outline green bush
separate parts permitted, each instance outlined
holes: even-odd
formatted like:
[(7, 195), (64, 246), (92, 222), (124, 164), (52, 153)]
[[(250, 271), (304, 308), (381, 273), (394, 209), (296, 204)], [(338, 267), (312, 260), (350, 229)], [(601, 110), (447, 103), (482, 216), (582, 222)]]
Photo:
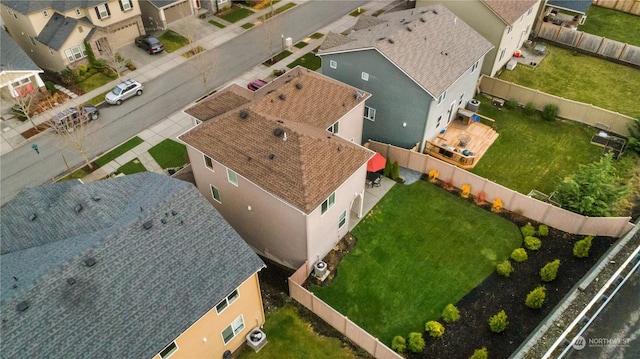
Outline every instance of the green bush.
[(392, 165), (392, 163), (389, 156), (386, 157), (385, 167), (383, 171), (383, 175), (386, 177), (391, 177)]
[(415, 353), (417, 353), (422, 352), (425, 346), (425, 342), (423, 338), (421, 333), (413, 332), (409, 334), (409, 339), (408, 346), (409, 350)]
[(496, 265), (496, 270), (499, 275), (506, 277), (510, 277), (511, 273), (513, 272), (513, 268), (510, 261), (507, 259)]
[(549, 228), (548, 226), (544, 224), (540, 224), (538, 228), (538, 236), (543, 237), (547, 237), (549, 234)]
[(92, 48), (89, 43), (85, 40), (84, 41), (85, 48), (87, 55), (88, 61), (91, 66), (93, 66), (96, 61), (96, 58)]
[(544, 108), (542, 114), (543, 119), (544, 119), (548, 121), (555, 121), (559, 112), (559, 109), (557, 105), (553, 104), (546, 104)]
[(546, 295), (546, 288), (543, 286), (539, 286), (536, 288), (527, 295), (525, 302), (526, 306), (533, 309), (537, 309), (541, 308), (544, 302)]
[(491, 329), (491, 331), (495, 333), (499, 333), (503, 332), (506, 328), (508, 324), (507, 318), (508, 318), (504, 310), (502, 310), (496, 314), (489, 319), (489, 325)]
[(535, 236), (536, 233), (535, 228), (530, 222), (520, 228), (521, 232), (522, 233), (524, 237)]
[(425, 325), (425, 330), (429, 333), (431, 337), (439, 338), (443, 336), (445, 332), (445, 329), (443, 325), (437, 321), (428, 321)]
[(573, 248), (573, 255), (578, 258), (583, 258), (588, 257), (589, 253), (592, 243), (593, 236), (588, 236), (583, 239), (576, 242)]
[(399, 177), (399, 165), (397, 161), (394, 161), (392, 165), (391, 172), (391, 177), (394, 181), (395, 180)]
[(89, 76), (95, 75), (98, 71), (99, 70), (93, 67), (92, 67), (87, 71), (89, 72), (87, 72)]
[(468, 358), (470, 359), (488, 359), (488, 352), (486, 347), (483, 347), (483, 348), (475, 350), (473, 355)]
[(517, 262), (523, 262), (527, 260), (528, 256), (526, 250), (523, 248), (515, 248), (511, 254), (511, 259), (512, 259)]
[(538, 250), (541, 246), (541, 240), (535, 237), (529, 236), (524, 238), (525, 247), (530, 250)]
[(26, 121), (28, 117), (27, 116), (22, 106), (18, 105), (19, 104), (14, 104), (11, 108), (11, 112), (21, 121)]
[(557, 259), (556, 260), (549, 262), (540, 270), (540, 274), (542, 281), (547, 282), (549, 282), (555, 280), (557, 276), (557, 272), (560, 265), (560, 261), (561, 260)]
[(52, 95), (56, 93), (58, 91), (55, 85), (52, 81), (45, 81), (45, 87), (50, 94)]
[(460, 316), (459, 311), (456, 306), (452, 304), (448, 304), (444, 309), (442, 315), (444, 321), (448, 323), (456, 322), (456, 321), (460, 319)]
[(514, 99), (510, 99), (506, 101), (504, 107), (510, 110), (515, 110), (518, 106), (518, 101)]
[(77, 69), (80, 74), (85, 74), (88, 70), (88, 66), (86, 65), (79, 65)]
[(527, 115), (531, 115), (535, 114), (536, 110), (536, 109), (535, 105), (531, 102), (528, 102), (525, 106), (523, 112)]
[(407, 347), (405, 338), (401, 336), (395, 336), (392, 341), (391, 348), (398, 353), (399, 353), (403, 354)]

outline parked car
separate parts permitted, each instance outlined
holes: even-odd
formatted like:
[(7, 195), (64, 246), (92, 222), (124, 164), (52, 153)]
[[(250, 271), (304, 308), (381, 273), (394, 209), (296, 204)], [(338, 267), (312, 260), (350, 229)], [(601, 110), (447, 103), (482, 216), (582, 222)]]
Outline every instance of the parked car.
[(57, 114), (51, 118), (51, 127), (57, 132), (63, 131), (72, 132), (79, 126), (84, 123), (99, 119), (99, 111), (96, 107), (89, 105), (85, 105), (78, 108), (69, 108)]
[(105, 99), (107, 103), (112, 104), (119, 105), (125, 100), (135, 95), (142, 96), (144, 86), (140, 82), (133, 80), (129, 79), (119, 84), (110, 92), (106, 95)]
[(135, 38), (135, 45), (140, 48), (144, 49), (148, 54), (154, 54), (162, 52), (164, 48), (163, 44), (156, 38), (152, 36), (148, 35), (143, 35)]
[(261, 79), (255, 79), (247, 84), (247, 88), (253, 91), (257, 90), (267, 84), (267, 82)]

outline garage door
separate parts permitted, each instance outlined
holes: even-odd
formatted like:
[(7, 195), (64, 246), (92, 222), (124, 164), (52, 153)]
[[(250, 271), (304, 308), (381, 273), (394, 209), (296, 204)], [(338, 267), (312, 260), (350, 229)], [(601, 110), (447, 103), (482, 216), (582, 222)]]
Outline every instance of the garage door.
[(169, 24), (173, 22), (182, 18), (190, 15), (190, 7), (186, 1), (171, 7), (164, 10), (165, 13), (166, 23)]
[(140, 35), (140, 33), (138, 29), (137, 22), (135, 22), (124, 27), (119, 29), (110, 37), (111, 43), (112, 48), (116, 49), (122, 46), (133, 42), (136, 37)]

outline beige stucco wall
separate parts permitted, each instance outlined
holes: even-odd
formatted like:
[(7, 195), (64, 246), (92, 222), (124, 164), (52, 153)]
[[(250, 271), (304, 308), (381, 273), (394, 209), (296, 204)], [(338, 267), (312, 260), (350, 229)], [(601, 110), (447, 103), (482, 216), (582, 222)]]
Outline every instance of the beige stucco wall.
[(109, 8), (110, 14), (109, 18), (99, 19), (95, 11), (95, 7), (91, 7), (86, 9), (85, 13), (92, 23), (100, 27), (107, 27), (118, 23), (124, 20), (130, 19), (141, 15), (140, 6), (138, 0), (132, 0), (132, 9), (126, 11), (122, 11), (119, 4), (119, 0), (114, 0), (106, 3)]
[(349, 112), (339, 120), (339, 130), (337, 135), (347, 140), (358, 144), (362, 143), (362, 130), (364, 118), (363, 118), (365, 103), (365, 101), (361, 101)]
[[(257, 272), (238, 287), (239, 298), (231, 304), (219, 314), (214, 307), (184, 332), (174, 340), (179, 349), (171, 355), (172, 359), (210, 358), (220, 359), (226, 350), (234, 351), (246, 341), (246, 336), (253, 328), (262, 326), (265, 320)], [(244, 329), (225, 345), (222, 336), (222, 331), (234, 321), (239, 315), (243, 315)], [(161, 359), (158, 354), (153, 359)], [(161, 346), (170, 343), (160, 343)]]

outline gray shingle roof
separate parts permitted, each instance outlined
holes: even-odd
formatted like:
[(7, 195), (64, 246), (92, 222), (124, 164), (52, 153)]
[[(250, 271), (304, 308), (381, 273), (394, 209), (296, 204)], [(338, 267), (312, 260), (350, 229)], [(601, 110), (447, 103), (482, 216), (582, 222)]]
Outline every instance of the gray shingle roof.
[(36, 39), (40, 42), (56, 50), (59, 50), (67, 39), (75, 29), (79, 23), (78, 19), (69, 18), (55, 12), (51, 17)]
[[(352, 41), (318, 51), (319, 55), (331, 53), (376, 49), (427, 91), (435, 98), (439, 97), (446, 89), (463, 75), (475, 62), (479, 60), (494, 46), (441, 4), (420, 8), (388, 13), (378, 16), (382, 23), (358, 30), (346, 36)], [(340, 44), (332, 36), (331, 41)]]
[(107, 3), (109, 0), (3, 0), (3, 3), (7, 6), (23, 14), (28, 14), (46, 9), (52, 8), (58, 11), (63, 12), (71, 9), (80, 8), (88, 8), (98, 6), (96, 5)]
[(488, 7), (508, 25), (512, 25), (538, 1), (536, 0), (481, 0)]
[(155, 7), (160, 8), (177, 3), (180, 3), (184, 1), (182, 0), (149, 0)]
[(549, 0), (546, 5), (552, 6), (556, 6), (564, 9), (571, 10), (585, 14), (593, 2), (592, 0)]
[(10, 36), (6, 31), (0, 29), (0, 71), (22, 71), (26, 70), (41, 71), (41, 70), (28, 56)]
[[(78, 182), (65, 182), (26, 189), (3, 207), (1, 220), (2, 254), (0, 259), (2, 338), (0, 350), (6, 358), (39, 358), (63, 356), (67, 358), (151, 358), (184, 331), (241, 283), (265, 265), (222, 217), (191, 184), (153, 173), (143, 173), (84, 185)], [(18, 304), (26, 301), (30, 306), (24, 311), (17, 310)], [(89, 268), (83, 261), (93, 257), (97, 263)], [(149, 230), (143, 227), (149, 220), (153, 225)], [(78, 214), (74, 209), (79, 203), (83, 208)], [(29, 218), (34, 212), (38, 215), (33, 221)], [(69, 285), (68, 278), (73, 278), (76, 282)]]

